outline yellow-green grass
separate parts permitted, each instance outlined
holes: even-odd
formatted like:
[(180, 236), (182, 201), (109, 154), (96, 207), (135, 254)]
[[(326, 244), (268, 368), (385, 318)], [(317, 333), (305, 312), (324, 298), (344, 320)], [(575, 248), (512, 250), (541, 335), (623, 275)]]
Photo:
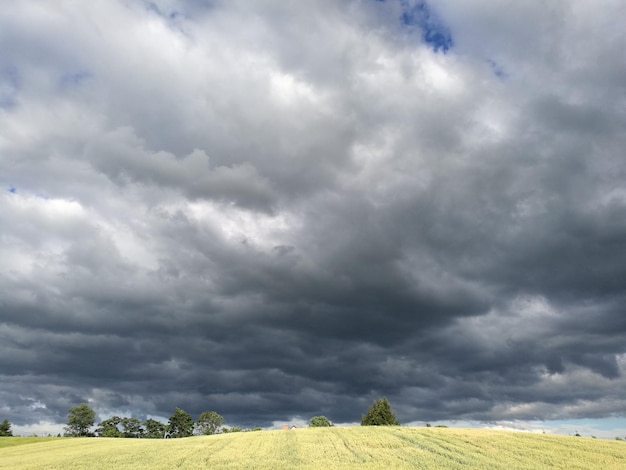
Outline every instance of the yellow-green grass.
[(0, 449), (7, 447), (11, 447), (42, 442), (46, 442), (58, 439), (54, 437), (21, 437), (17, 436), (15, 437), (0, 437)]
[(626, 442), (587, 438), (472, 429), (389, 427), (337, 427), (239, 433), (165, 440), (89, 438), (60, 438), (12, 446), (0, 446), (0, 468), (21, 469), (173, 469), (177, 468), (250, 469), (302, 468), (307, 469), (479, 469), (626, 469)]

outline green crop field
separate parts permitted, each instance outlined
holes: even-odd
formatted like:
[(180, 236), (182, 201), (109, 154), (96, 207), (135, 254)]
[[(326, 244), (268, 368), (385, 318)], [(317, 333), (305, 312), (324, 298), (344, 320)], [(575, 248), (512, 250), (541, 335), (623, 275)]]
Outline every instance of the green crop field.
[(237, 433), (166, 440), (92, 438), (0, 438), (0, 468), (13, 469), (173, 469), (177, 468), (256, 469), (302, 468), (307, 469), (393, 469), (408, 468), (431, 469), (542, 469), (546, 468), (573, 469), (626, 469), (626, 442), (602, 440), (588, 438), (470, 429), (416, 428), (404, 427), (338, 427)]

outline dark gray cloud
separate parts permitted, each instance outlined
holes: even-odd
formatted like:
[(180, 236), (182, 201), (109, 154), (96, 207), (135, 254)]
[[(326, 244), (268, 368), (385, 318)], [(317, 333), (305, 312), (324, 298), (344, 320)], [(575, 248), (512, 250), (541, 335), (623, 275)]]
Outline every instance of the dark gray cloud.
[(619, 1), (600, 7), (585, 1), (497, 8), (490, 2), (469, 7), (445, 0), (434, 2), (203, 2), (164, 0), (90, 3), (89, 7), (24, 1), (0, 18), (0, 139), (0, 385), (0, 414), (24, 430), (55, 429), (72, 405), (88, 400), (103, 419), (113, 413), (167, 418), (177, 405), (196, 415), (207, 408), (219, 410), (231, 424), (264, 426), (323, 413), (336, 422), (356, 422), (374, 397), (386, 394), (403, 422), (445, 420), (495, 421), (624, 417), (626, 237), (625, 93)]

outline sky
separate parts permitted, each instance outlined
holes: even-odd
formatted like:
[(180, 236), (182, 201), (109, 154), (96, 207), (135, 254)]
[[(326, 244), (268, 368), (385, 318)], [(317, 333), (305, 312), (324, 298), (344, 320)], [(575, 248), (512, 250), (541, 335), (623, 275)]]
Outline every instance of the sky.
[(0, 13), (0, 419), (9, 419), (16, 433), (61, 433), (70, 407), (85, 402), (95, 409), (98, 421), (116, 415), (166, 420), (178, 406), (196, 418), (203, 410), (216, 410), (233, 426), (270, 428), (324, 414), (334, 423), (358, 423), (375, 397), (386, 396), (401, 423), (462, 425), (626, 437), (626, 44), (624, 1), (561, 0), (534, 2), (375, 0), (260, 1), (227, 0), (20, 0)]

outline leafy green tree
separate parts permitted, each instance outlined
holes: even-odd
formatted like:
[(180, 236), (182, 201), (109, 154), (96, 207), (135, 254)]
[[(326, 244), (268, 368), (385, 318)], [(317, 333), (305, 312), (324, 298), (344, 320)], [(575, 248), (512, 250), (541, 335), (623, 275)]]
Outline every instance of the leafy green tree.
[(372, 425), (376, 426), (385, 425), (398, 425), (400, 424), (392, 411), (391, 407), (386, 398), (382, 397), (375, 400), (369, 408), (367, 414), (362, 416), (361, 423), (362, 426)]
[(123, 437), (128, 438), (138, 438), (142, 437), (144, 433), (144, 429), (142, 427), (140, 420), (136, 418), (128, 418), (124, 417), (121, 422), (123, 429)]
[(324, 416), (316, 416), (312, 418), (311, 419), (309, 423), (309, 427), (331, 427), (332, 423)]
[(167, 425), (156, 420), (149, 418), (144, 423), (145, 431), (144, 438), (164, 438), (167, 431)]
[(114, 416), (110, 418), (99, 423), (98, 427), (96, 430), (96, 434), (101, 437), (107, 437), (118, 438), (123, 436), (122, 432), (120, 431), (118, 426), (122, 423), (122, 417)]
[(168, 423), (169, 436), (173, 438), (187, 437), (193, 435), (194, 423), (192, 416), (180, 408), (176, 408), (175, 412), (170, 416)]
[(89, 430), (94, 423), (95, 417), (95, 411), (85, 403), (72, 407), (69, 409), (66, 431), (66, 435), (73, 437), (90, 436), (94, 435)]
[(0, 424), (0, 437), (9, 437), (13, 436), (11, 428), (11, 423), (6, 419), (4, 419)]
[(225, 420), (221, 415), (214, 411), (206, 411), (201, 413), (197, 420), (195, 425), (197, 431), (201, 434), (208, 435), (212, 435), (221, 432), (222, 428), (226, 424)]

